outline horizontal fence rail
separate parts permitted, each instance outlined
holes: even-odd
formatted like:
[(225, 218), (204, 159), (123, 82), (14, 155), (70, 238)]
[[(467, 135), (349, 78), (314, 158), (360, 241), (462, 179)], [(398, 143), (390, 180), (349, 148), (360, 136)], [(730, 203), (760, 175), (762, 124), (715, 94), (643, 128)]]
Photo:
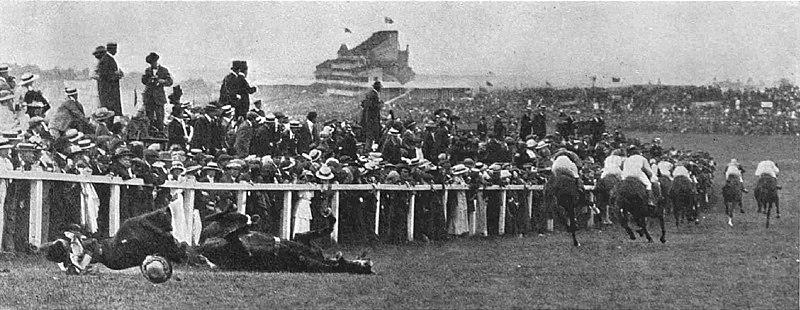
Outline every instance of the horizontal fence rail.
[[(283, 203), (280, 222), (280, 238), (291, 238), (292, 206), (293, 191), (334, 191), (331, 208), (332, 213), (337, 219), (332, 235), (333, 241), (338, 241), (339, 200), (341, 191), (373, 191), (376, 199), (374, 233), (378, 235), (381, 210), (381, 192), (392, 191), (400, 191), (411, 192), (407, 214), (407, 240), (414, 240), (414, 216), (417, 192), (434, 191), (442, 191), (442, 200), (446, 218), (448, 191), (478, 190), (478, 199), (482, 201), (483, 191), (500, 191), (501, 201), (498, 233), (503, 235), (507, 200), (506, 196), (508, 191), (527, 191), (526, 211), (529, 218), (532, 214), (533, 191), (543, 191), (544, 185), (521, 185), (491, 186), (472, 188), (468, 185), (444, 185), (440, 184), (424, 185), (372, 184), (285, 184), (263, 183), (210, 183), (189, 180), (185, 181), (167, 181), (158, 188), (183, 189), (184, 208), (188, 212), (194, 208), (195, 191), (235, 191), (237, 211), (244, 214), (248, 192), (257, 191), (283, 192)], [(110, 184), (109, 213), (109, 235), (113, 236), (120, 227), (120, 186), (147, 186), (142, 179), (134, 179), (124, 180), (118, 177), (106, 176), (87, 176), (59, 173), (35, 171), (2, 171), (0, 175), (0, 179), (9, 180), (30, 180), (29, 242), (35, 246), (43, 243), (42, 237), (47, 235), (46, 213), (43, 209), (43, 181), (51, 181), (102, 184)], [(476, 203), (476, 209), (468, 214), (469, 235), (477, 234), (486, 235), (486, 209), (478, 210)], [(593, 190), (595, 186), (585, 186), (586, 190)], [(0, 245), (3, 237), (0, 232)], [(0, 221), (4, 217), (0, 214)], [(5, 201), (0, 201), (1, 206)]]

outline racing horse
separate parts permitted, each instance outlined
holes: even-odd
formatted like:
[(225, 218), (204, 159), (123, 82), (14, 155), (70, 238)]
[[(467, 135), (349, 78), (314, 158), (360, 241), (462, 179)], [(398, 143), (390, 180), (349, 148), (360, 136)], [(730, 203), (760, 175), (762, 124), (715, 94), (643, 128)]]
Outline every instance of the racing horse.
[(85, 232), (81, 227), (74, 225), (64, 233), (66, 238), (60, 238), (42, 245), (37, 250), (43, 252), (48, 260), (58, 263), (66, 272), (86, 270), (89, 264), (100, 263), (113, 270), (119, 270), (140, 266), (148, 255), (157, 255), (163, 257), (172, 262), (181, 263), (187, 261), (187, 253), (188, 247), (186, 243), (180, 243), (172, 236), (171, 215), (169, 208), (165, 207), (134, 217), (125, 220), (113, 237), (98, 239)]
[(563, 211), (563, 216), (557, 216), (567, 228), (567, 231), (571, 233), (574, 247), (581, 246), (576, 237), (576, 232), (578, 228), (577, 210), (582, 210), (588, 206), (586, 194), (579, 183), (579, 180), (570, 176), (557, 173), (545, 183), (544, 190), (544, 198), (548, 205), (552, 208), (560, 207), (560, 211)]
[[(597, 206), (603, 213), (603, 224), (612, 224), (610, 219), (612, 207), (616, 204), (613, 199), (614, 195), (614, 189), (620, 181), (619, 175), (609, 174), (598, 180), (594, 190), (594, 194), (596, 198)], [(616, 211), (614, 215), (618, 215)]]
[(328, 227), (321, 229), (295, 235), (295, 239), (291, 240), (282, 239), (257, 231), (250, 230), (254, 227), (249, 216), (230, 210), (211, 215), (205, 219), (207, 225), (201, 234), (201, 242), (195, 251), (223, 270), (278, 272), (276, 271), (303, 272), (319, 272), (340, 273), (373, 274), (372, 261), (363, 259), (366, 253), (354, 260), (345, 260), (339, 252), (332, 258), (325, 258), (321, 249), (311, 244), (312, 240), (331, 235), (336, 218), (332, 216), (327, 216)]
[(754, 190), (754, 194), (758, 207), (759, 212), (763, 208), (766, 213), (766, 228), (769, 228), (769, 224), (772, 206), (774, 205), (776, 210), (776, 218), (780, 219), (778, 189), (781, 189), (777, 184), (777, 178), (765, 173), (760, 176), (757, 182), (756, 186)]
[(638, 178), (632, 177), (627, 177), (618, 183), (614, 191), (614, 199), (619, 209), (621, 209), (621, 224), (628, 234), (631, 240), (635, 240), (636, 236), (629, 226), (628, 222), (632, 219), (641, 228), (636, 232), (641, 236), (645, 236), (648, 240), (648, 242), (652, 242), (652, 238), (647, 229), (647, 218), (658, 218), (661, 229), (661, 233), (660, 242), (666, 243), (663, 209), (658, 206), (648, 206), (648, 194), (645, 185)]
[(679, 227), (679, 223), (685, 218), (687, 222), (694, 221), (697, 223), (697, 207), (698, 193), (696, 185), (691, 180), (688, 175), (675, 175), (668, 196), (673, 209), (673, 213), (675, 220), (676, 227)]
[(722, 193), (723, 199), (725, 206), (725, 211), (728, 218), (728, 225), (732, 227), (732, 220), (735, 209), (737, 205), (742, 213), (744, 213), (742, 202), (742, 198), (743, 186), (740, 180), (739, 181), (739, 176), (731, 174), (727, 176), (726, 183), (722, 189)]

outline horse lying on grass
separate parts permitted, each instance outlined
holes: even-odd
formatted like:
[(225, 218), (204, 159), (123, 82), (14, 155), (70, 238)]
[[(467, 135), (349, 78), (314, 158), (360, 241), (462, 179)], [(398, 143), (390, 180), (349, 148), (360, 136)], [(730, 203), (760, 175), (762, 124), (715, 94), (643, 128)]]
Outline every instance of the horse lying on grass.
[(325, 258), (321, 249), (311, 244), (312, 240), (324, 237), (329, 237), (333, 230), (336, 219), (332, 216), (327, 217), (329, 227), (296, 235), (294, 240), (287, 240), (268, 235), (264, 233), (250, 230), (253, 224), (249, 222), (249, 217), (232, 211), (211, 215), (206, 219), (209, 223), (201, 235), (201, 243), (197, 248), (197, 252), (224, 270), (257, 271), (324, 272), (343, 273), (372, 274), (372, 261), (363, 259), (364, 254), (355, 260), (345, 260), (339, 252), (334, 258)]
[[(311, 239), (332, 233), (331, 227), (321, 230), (298, 235), (296, 241), (286, 240), (249, 230), (252, 224), (250, 217), (231, 211), (213, 215), (207, 219), (210, 223), (203, 231), (204, 242), (199, 247), (188, 247), (186, 243), (178, 243), (171, 233), (171, 216), (169, 208), (162, 208), (124, 221), (116, 235), (110, 238), (97, 239), (83, 232), (77, 227), (65, 232), (65, 237), (42, 245), (38, 249), (48, 260), (58, 263), (61, 268), (70, 274), (80, 274), (87, 270), (90, 264), (100, 263), (113, 270), (118, 270), (141, 266), (147, 257), (153, 255), (160, 256), (173, 263), (205, 263), (213, 267), (215, 263), (219, 268), (228, 270), (372, 273), (372, 261), (359, 259), (352, 261), (345, 260), (339, 255), (333, 259), (324, 258), (320, 249), (310, 245)], [(207, 254), (212, 258), (207, 258), (202, 255)]]

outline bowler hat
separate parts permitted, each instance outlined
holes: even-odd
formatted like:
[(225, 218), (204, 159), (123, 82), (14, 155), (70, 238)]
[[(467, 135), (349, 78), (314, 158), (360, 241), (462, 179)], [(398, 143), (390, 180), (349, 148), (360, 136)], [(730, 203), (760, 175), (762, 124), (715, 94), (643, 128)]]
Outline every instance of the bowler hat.
[(151, 53), (147, 55), (145, 60), (146, 62), (151, 64), (154, 62), (159, 60), (160, 58), (160, 56), (154, 52), (151, 52)]

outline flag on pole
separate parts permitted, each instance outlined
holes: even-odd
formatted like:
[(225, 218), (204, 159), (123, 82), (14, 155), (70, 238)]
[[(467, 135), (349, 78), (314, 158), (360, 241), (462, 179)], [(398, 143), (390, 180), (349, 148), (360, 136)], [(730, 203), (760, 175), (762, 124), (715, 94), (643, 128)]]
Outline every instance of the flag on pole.
[(393, 20), (389, 17), (384, 17), (384, 19), (385, 23), (389, 24), (393, 24)]
[(621, 81), (622, 80), (618, 77), (612, 77), (612, 82), (617, 83)]
[(350, 29), (348, 28), (344, 28), (344, 32), (347, 33), (352, 33)]

